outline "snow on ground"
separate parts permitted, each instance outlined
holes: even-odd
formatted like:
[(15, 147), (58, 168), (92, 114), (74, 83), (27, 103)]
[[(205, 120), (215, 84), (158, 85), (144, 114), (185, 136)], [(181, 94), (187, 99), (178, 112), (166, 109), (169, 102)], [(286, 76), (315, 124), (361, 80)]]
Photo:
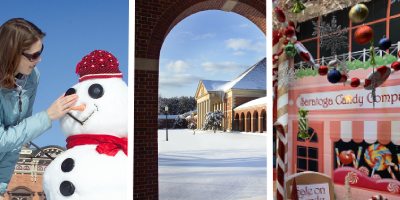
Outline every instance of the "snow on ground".
[(207, 131), (197, 131), (193, 136), (193, 131), (189, 129), (173, 130), (168, 130), (169, 141), (166, 141), (166, 129), (158, 129), (159, 155), (159, 190), (160, 200), (266, 200), (266, 134), (259, 134), (227, 133)]

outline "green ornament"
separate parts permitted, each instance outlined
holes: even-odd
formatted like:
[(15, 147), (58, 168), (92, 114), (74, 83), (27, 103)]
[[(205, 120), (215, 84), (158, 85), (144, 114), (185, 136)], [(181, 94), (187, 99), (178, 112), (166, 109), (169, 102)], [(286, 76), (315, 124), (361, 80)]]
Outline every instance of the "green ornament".
[(295, 56), (297, 52), (293, 43), (289, 42), (284, 48), (286, 55), (290, 57), (294, 57)]
[(373, 66), (377, 65), (376, 64), (375, 57), (375, 53), (373, 44), (373, 40), (371, 40), (371, 45), (369, 50), (370, 56), (370, 64)]
[(295, 0), (295, 1), (292, 8), (291, 9), (292, 12), (295, 13), (299, 13), (306, 8), (303, 3), (299, 0)]
[(306, 139), (310, 137), (309, 133), (308, 132), (309, 127), (308, 126), (308, 121), (307, 116), (309, 111), (302, 108), (300, 108), (298, 112), (299, 124), (299, 130), (298, 137), (302, 139)]

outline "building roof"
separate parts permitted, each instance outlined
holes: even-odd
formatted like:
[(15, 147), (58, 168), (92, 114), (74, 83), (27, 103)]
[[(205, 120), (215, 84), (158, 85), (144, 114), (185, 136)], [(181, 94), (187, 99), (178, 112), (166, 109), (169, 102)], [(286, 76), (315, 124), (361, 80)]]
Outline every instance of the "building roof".
[(254, 65), (252, 66), (232, 81), (226, 83), (218, 88), (218, 90), (221, 90), (225, 92), (231, 89), (247, 89), (262, 90), (266, 90), (266, 58), (264, 58), (258, 62)]
[(200, 80), (198, 88), (195, 97), (199, 91), (200, 85), (203, 84), (205, 89), (209, 92), (217, 91), (222, 92), (226, 92), (232, 89), (256, 90), (266, 90), (266, 57), (261, 60), (241, 74), (236, 78), (230, 81), (212, 80)]
[(235, 110), (243, 109), (255, 106), (264, 106), (262, 105), (266, 106), (267, 104), (267, 97), (260, 97), (262, 98), (258, 98), (245, 103), (239, 106), (234, 109)]
[(203, 84), (206, 90), (210, 92), (211, 91), (219, 91), (221, 86), (229, 82), (229, 81), (210, 80), (201, 80), (201, 81)]

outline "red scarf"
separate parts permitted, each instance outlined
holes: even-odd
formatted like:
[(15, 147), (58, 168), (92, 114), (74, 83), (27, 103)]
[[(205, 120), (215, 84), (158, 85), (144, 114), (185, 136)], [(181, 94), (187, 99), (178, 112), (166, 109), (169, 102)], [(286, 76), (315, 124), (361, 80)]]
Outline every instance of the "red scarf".
[(67, 145), (67, 150), (76, 146), (90, 144), (95, 145), (97, 144), (96, 151), (101, 154), (105, 154), (110, 156), (114, 156), (119, 152), (117, 151), (122, 150), (127, 156), (127, 138), (120, 138), (115, 136), (107, 135), (102, 135), (85, 134), (81, 134), (77, 135), (74, 135), (70, 136), (66, 139)]

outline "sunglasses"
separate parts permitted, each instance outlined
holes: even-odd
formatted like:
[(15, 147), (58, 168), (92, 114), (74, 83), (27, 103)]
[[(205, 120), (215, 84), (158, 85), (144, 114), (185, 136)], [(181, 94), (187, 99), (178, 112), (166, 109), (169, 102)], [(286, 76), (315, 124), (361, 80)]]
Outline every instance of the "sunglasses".
[(32, 54), (27, 54), (29, 53), (22, 52), (22, 55), (26, 57), (28, 60), (32, 62), (37, 60), (41, 55), (42, 51), (43, 53), (44, 45), (42, 44), (41, 50)]

